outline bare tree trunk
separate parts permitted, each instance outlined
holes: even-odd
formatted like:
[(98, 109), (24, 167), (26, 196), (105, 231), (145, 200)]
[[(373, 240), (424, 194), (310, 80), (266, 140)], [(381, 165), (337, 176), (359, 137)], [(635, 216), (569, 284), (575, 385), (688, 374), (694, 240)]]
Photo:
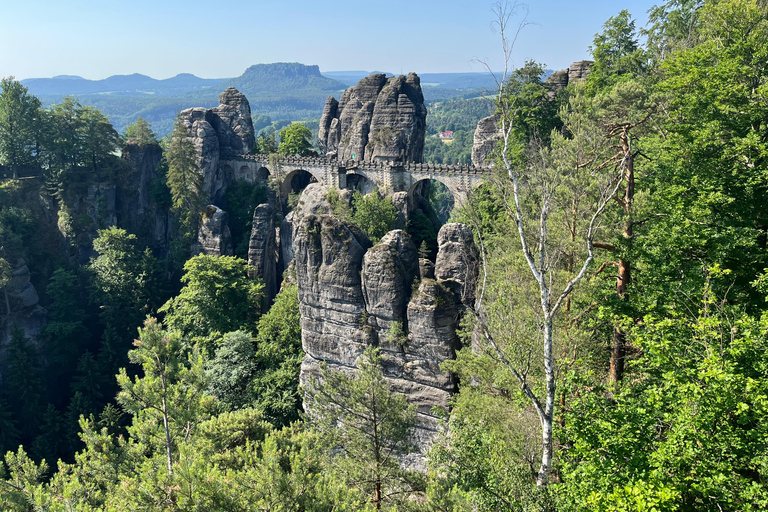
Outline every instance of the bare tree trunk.
[(7, 314), (10, 318), (11, 312), (11, 311), (8, 293), (7, 288), (7, 286), (3, 287), (3, 288), (5, 299), (6, 304)]
[(542, 455), (540, 468), (537, 477), (537, 486), (547, 486), (552, 463), (553, 451), (553, 421), (554, 405), (556, 393), (556, 386), (553, 356), (553, 345), (552, 318), (550, 317), (545, 321), (544, 332), (544, 365), (546, 381), (546, 395), (544, 409), (540, 415), (540, 419), (542, 430)]
[[(631, 240), (633, 236), (633, 228), (632, 209), (635, 185), (634, 168), (634, 157), (631, 152), (628, 127), (622, 130), (620, 137), (621, 145), (625, 160), (625, 177), (626, 186), (623, 198), (619, 201), (624, 211), (625, 216), (622, 235), (625, 239)], [(615, 325), (613, 329), (613, 336), (611, 348), (609, 371), (609, 383), (616, 384), (622, 379), (625, 367), (626, 349), (626, 334), (620, 325)], [(626, 294), (631, 278), (631, 263), (626, 259), (620, 256), (619, 261), (616, 289), (619, 300), (627, 300)]]

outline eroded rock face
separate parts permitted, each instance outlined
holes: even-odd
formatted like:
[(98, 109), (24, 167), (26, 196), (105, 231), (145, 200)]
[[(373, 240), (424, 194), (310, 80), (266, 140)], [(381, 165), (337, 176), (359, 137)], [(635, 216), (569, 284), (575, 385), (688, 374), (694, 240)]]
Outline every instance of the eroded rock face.
[[(418, 257), (417, 250), (409, 235), (401, 230), (394, 230), (383, 237), (380, 242), (366, 252), (362, 269), (362, 283), (364, 299), (369, 317), (367, 323), (381, 332), (389, 332), (395, 322), (399, 322), (402, 328), (405, 324), (405, 315), (412, 282), (418, 274)], [(386, 335), (384, 340), (379, 339), (380, 344), (387, 343)]]
[[(414, 439), (423, 455), (438, 429), (438, 419), (433, 411), (435, 407), (447, 410), (450, 397), (457, 385), (453, 376), (440, 370), (440, 363), (454, 357), (459, 342), (456, 332), (462, 307), (459, 297), (471, 294), (470, 283), (474, 283), (474, 276), (460, 276), (461, 268), (473, 273), (474, 267), (468, 262), (476, 251), (473, 247), (461, 249), (461, 243), (472, 243), (471, 228), (454, 223), (441, 232), (440, 276), (437, 280), (430, 263), (426, 261), (419, 286), (414, 290), (414, 280), (420, 273), (417, 249), (404, 231), (392, 230), (374, 247), (357, 228), (327, 214), (304, 213), (293, 218), (295, 236), (293, 242), (294, 258), (301, 312), (302, 342), (306, 355), (302, 363), (301, 380), (304, 386), (320, 374), (320, 362), (326, 362), (330, 370), (355, 372), (359, 358), (369, 344), (380, 347), (384, 373), (393, 391), (404, 394), (418, 408)], [(422, 455), (417, 454), (406, 464), (418, 467), (423, 462)]]
[(478, 123), (474, 134), (471, 158), (472, 164), (476, 166), (483, 166), (488, 164), (488, 158), (495, 148), (502, 136), (499, 126), (498, 128), (499, 118), (495, 113), (494, 115), (481, 119)]
[(438, 233), (438, 252), (435, 264), (435, 278), (439, 281), (444, 282), (456, 295), (458, 300), (470, 306), (474, 304), (475, 291), (478, 269), (479, 254), (474, 243), (472, 230), (470, 226), (458, 223), (451, 223), (443, 226)]
[(231, 234), (228, 225), (228, 214), (223, 210), (214, 205), (209, 205), (203, 213), (201, 217), (201, 221), (198, 233), (198, 242), (200, 253), (211, 256), (229, 256), (233, 255), (233, 248)]
[(211, 109), (213, 125), (218, 137), (220, 151), (223, 158), (250, 153), (255, 143), (255, 137), (250, 106), (247, 98), (234, 87), (230, 87), (219, 95), (220, 106)]
[(226, 173), (219, 166), (219, 161), (239, 155), (250, 153), (255, 142), (250, 106), (246, 97), (234, 88), (229, 88), (219, 95), (220, 106), (210, 109), (198, 107), (184, 110), (179, 115), (191, 138), (197, 151), (200, 167), (204, 177), (204, 189), (211, 201), (215, 203), (222, 199), (225, 190), (233, 176)]
[(122, 158), (131, 164), (134, 172), (130, 182), (138, 184), (136, 189), (129, 188), (130, 193), (126, 194), (121, 188), (119, 191), (121, 208), (118, 209), (118, 220), (120, 225), (125, 227), (128, 231), (137, 235), (142, 243), (152, 248), (157, 254), (162, 255), (167, 251), (168, 227), (168, 211), (159, 207), (152, 201), (151, 190), (152, 181), (159, 178), (158, 167), (162, 158), (162, 149), (159, 144), (127, 144), (122, 151)]
[[(23, 259), (19, 259), (12, 267), (11, 279), (4, 288), (0, 288), (0, 347), (4, 347), (10, 338), (13, 329), (18, 328), (22, 331), (25, 337), (31, 340), (36, 339), (47, 319), (47, 313), (39, 304), (39, 296), (34, 286), (31, 282), (31, 272)], [(4, 359), (4, 353), (0, 353), (0, 362)]]
[(277, 242), (273, 219), (274, 209), (270, 203), (258, 205), (254, 212), (252, 223), (252, 229), (249, 243), (248, 258), (249, 274), (253, 277), (261, 278), (265, 285), (264, 295), (265, 293), (266, 304), (270, 304), (277, 293)]
[(426, 122), (426, 109), (419, 78), (414, 72), (406, 76), (388, 77), (383, 74), (373, 74), (361, 80), (357, 85), (346, 90), (338, 102), (333, 98), (328, 98), (320, 123), (319, 141), (329, 155), (336, 156), (339, 160), (376, 161), (403, 161), (422, 162)]
[(569, 82), (576, 80), (582, 80), (588, 78), (592, 67), (595, 61), (584, 60), (572, 63), (568, 69), (568, 76)]
[(574, 62), (565, 70), (556, 71), (545, 80), (545, 84), (549, 89), (549, 93), (552, 98), (557, 94), (557, 92), (566, 87), (571, 81), (585, 80), (589, 75), (594, 61), (585, 60)]

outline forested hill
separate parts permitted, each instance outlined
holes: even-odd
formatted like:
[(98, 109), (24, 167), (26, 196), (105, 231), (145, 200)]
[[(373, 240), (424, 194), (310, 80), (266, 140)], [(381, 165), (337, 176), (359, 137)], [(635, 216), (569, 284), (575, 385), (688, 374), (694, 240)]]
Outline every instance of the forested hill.
[[(252, 65), (238, 77), (205, 79), (185, 72), (171, 78), (159, 80), (142, 74), (116, 75), (100, 80), (91, 80), (71, 75), (62, 75), (50, 78), (32, 78), (21, 81), (29, 91), (47, 104), (61, 103), (66, 96), (76, 97), (81, 104), (94, 106), (107, 116), (117, 131), (121, 132), (140, 117), (148, 121), (159, 135), (165, 135), (171, 131), (176, 113), (187, 108), (198, 106), (209, 108), (218, 105), (218, 94), (228, 87), (235, 87), (248, 97), (254, 117), (267, 116), (273, 120), (306, 120), (319, 118), (327, 96), (339, 97), (342, 91), (371, 73), (364, 71), (343, 71), (322, 73), (317, 65), (306, 65), (299, 63), (273, 63)], [(453, 98), (475, 97), (496, 90), (495, 78), (489, 73), (429, 73), (420, 75), (426, 102), (435, 102)]]
[(177, 112), (195, 106), (211, 107), (218, 104), (218, 94), (227, 87), (235, 86), (248, 97), (254, 113), (269, 116), (274, 119), (285, 119), (296, 120), (319, 117), (327, 95), (337, 94), (347, 87), (344, 83), (323, 76), (317, 66), (309, 66), (298, 63), (273, 63), (250, 66), (241, 76), (235, 78), (205, 79), (189, 74), (180, 74), (169, 79), (159, 80), (141, 74), (117, 75), (101, 80), (88, 80), (80, 77), (67, 75), (50, 78), (37, 78), (24, 80), (23, 84), (34, 94), (48, 104), (59, 103), (67, 96), (75, 96), (81, 104), (94, 106), (108, 116), (115, 129), (120, 132), (140, 116), (150, 122), (155, 131), (162, 135), (170, 132)]
[(35, 95), (45, 98), (57, 97), (69, 95), (76, 96), (91, 94), (114, 94), (124, 96), (138, 94), (154, 94), (168, 96), (183, 94), (208, 87), (216, 87), (227, 79), (204, 79), (188, 73), (183, 73), (171, 78), (160, 80), (144, 75), (135, 73), (128, 75), (114, 75), (102, 80), (90, 80), (78, 76), (62, 75), (51, 78), (35, 78), (23, 80), (23, 84)]

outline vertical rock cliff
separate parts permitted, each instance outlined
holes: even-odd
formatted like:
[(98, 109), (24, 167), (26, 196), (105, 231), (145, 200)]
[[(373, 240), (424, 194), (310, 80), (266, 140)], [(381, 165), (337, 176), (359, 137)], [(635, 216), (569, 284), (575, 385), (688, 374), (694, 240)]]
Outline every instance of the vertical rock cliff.
[(346, 90), (339, 101), (329, 96), (320, 122), (319, 142), (328, 155), (336, 156), (339, 160), (376, 161), (398, 161), (422, 162), (427, 112), (418, 75), (411, 73), (406, 76), (388, 77), (383, 74), (374, 74), (362, 79), (358, 84)]
[[(301, 381), (306, 384), (319, 374), (320, 363), (325, 362), (331, 370), (355, 371), (359, 358), (369, 344), (379, 346), (384, 363), (383, 371), (393, 391), (404, 394), (417, 408), (416, 442), (423, 453), (438, 429), (434, 408), (446, 410), (456, 385), (453, 376), (440, 370), (442, 361), (453, 358), (459, 342), (456, 332), (461, 311), (461, 301), (472, 301), (477, 270), (477, 252), (473, 245), (471, 228), (458, 224), (448, 224), (441, 229), (439, 236), (440, 246), (434, 272), (420, 275), (417, 250), (407, 233), (401, 230), (390, 231), (375, 247), (356, 226), (341, 221), (321, 209), (294, 217), (293, 249), (301, 312), (302, 342), (306, 355), (302, 364)], [(315, 186), (315, 196), (322, 187)]]

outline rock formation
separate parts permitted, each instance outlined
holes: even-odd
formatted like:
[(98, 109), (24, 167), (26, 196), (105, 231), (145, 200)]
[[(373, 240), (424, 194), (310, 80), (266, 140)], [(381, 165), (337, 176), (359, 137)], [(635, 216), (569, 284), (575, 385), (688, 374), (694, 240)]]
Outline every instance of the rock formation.
[(556, 71), (545, 80), (545, 84), (549, 87), (551, 96), (556, 95), (558, 91), (566, 87), (571, 82), (575, 80), (584, 80), (589, 76), (591, 68), (594, 63), (594, 61), (584, 60), (574, 62), (565, 70)]
[[(503, 137), (498, 126), (499, 120), (498, 114), (494, 114), (479, 121), (475, 131), (471, 158), (472, 164), (476, 166), (487, 165), (487, 159), (495, 148), (497, 143)], [(549, 90), (550, 97), (554, 97), (558, 91), (566, 87), (571, 81), (587, 79), (593, 62), (585, 60), (572, 63), (570, 67), (564, 70), (556, 71), (545, 80), (545, 85)]]
[(429, 269), (431, 262), (424, 262), (421, 281), (417, 249), (404, 231), (392, 230), (374, 246), (358, 228), (327, 213), (318, 213), (318, 197), (323, 188), (316, 184), (312, 193), (315, 213), (306, 211), (293, 218), (295, 236), (293, 241), (294, 259), (300, 304), (303, 348), (306, 354), (302, 364), (301, 381), (305, 385), (319, 375), (320, 362), (326, 362), (330, 370), (355, 371), (358, 359), (368, 345), (379, 345), (383, 361), (383, 372), (394, 391), (404, 394), (418, 408), (415, 440), (422, 451), (429, 445), (437, 429), (437, 420), (433, 408), (447, 409), (456, 384), (452, 376), (440, 370), (440, 363), (453, 357), (459, 343), (456, 331), (461, 309), (461, 298), (472, 301), (477, 264), (471, 229), (459, 224), (445, 225), (440, 232), (440, 251), (436, 270)]
[(473, 165), (478, 166), (487, 165), (487, 160), (489, 156), (495, 148), (498, 141), (501, 140), (502, 135), (498, 126), (499, 120), (498, 115), (494, 115), (481, 119), (477, 125), (474, 135), (471, 159)]
[(220, 106), (211, 109), (213, 127), (216, 132), (219, 142), (220, 156), (225, 158), (245, 154), (250, 154), (255, 142), (255, 137), (250, 106), (247, 98), (234, 87), (230, 87), (219, 95)]
[(168, 248), (168, 210), (157, 204), (152, 196), (152, 183), (160, 177), (158, 166), (162, 158), (162, 149), (159, 144), (127, 144), (122, 150), (122, 158), (130, 164), (133, 172), (129, 180), (131, 184), (136, 184), (136, 189), (130, 188), (128, 190), (118, 189), (119, 195), (118, 223), (128, 231), (137, 235), (141, 243), (150, 247), (160, 256), (164, 255)]
[[(39, 334), (42, 327), (47, 320), (47, 313), (39, 304), (39, 296), (31, 281), (31, 272), (23, 259), (19, 259), (12, 267), (12, 274), (10, 280), (5, 287), (0, 288), (0, 347), (5, 347), (10, 338), (12, 329), (19, 328), (29, 340), (35, 340)], [(0, 354), (0, 361), (5, 359), (4, 354)]]
[(201, 216), (201, 221), (198, 232), (198, 244), (200, 253), (211, 256), (229, 256), (233, 255), (233, 247), (231, 235), (228, 225), (228, 214), (223, 210), (213, 205), (208, 205)]
[(319, 140), (328, 155), (335, 156), (340, 160), (375, 161), (399, 161), (422, 162), (426, 121), (426, 109), (419, 78), (414, 72), (407, 75), (387, 78), (385, 74), (374, 74), (362, 79), (357, 85), (346, 90), (338, 102), (330, 96), (327, 100), (320, 123)]
[(223, 175), (219, 165), (219, 161), (242, 154), (250, 154), (255, 141), (250, 106), (246, 97), (234, 88), (229, 88), (219, 95), (220, 106), (210, 109), (200, 107), (187, 109), (178, 114), (190, 135), (197, 151), (200, 167), (204, 177), (204, 189), (210, 201), (217, 203), (223, 198), (224, 191), (234, 177)]
[(257, 206), (253, 214), (252, 227), (249, 244), (248, 257), (249, 275), (262, 279), (265, 285), (265, 304), (271, 304), (277, 292), (277, 241), (273, 218), (274, 208), (272, 204), (266, 203)]

